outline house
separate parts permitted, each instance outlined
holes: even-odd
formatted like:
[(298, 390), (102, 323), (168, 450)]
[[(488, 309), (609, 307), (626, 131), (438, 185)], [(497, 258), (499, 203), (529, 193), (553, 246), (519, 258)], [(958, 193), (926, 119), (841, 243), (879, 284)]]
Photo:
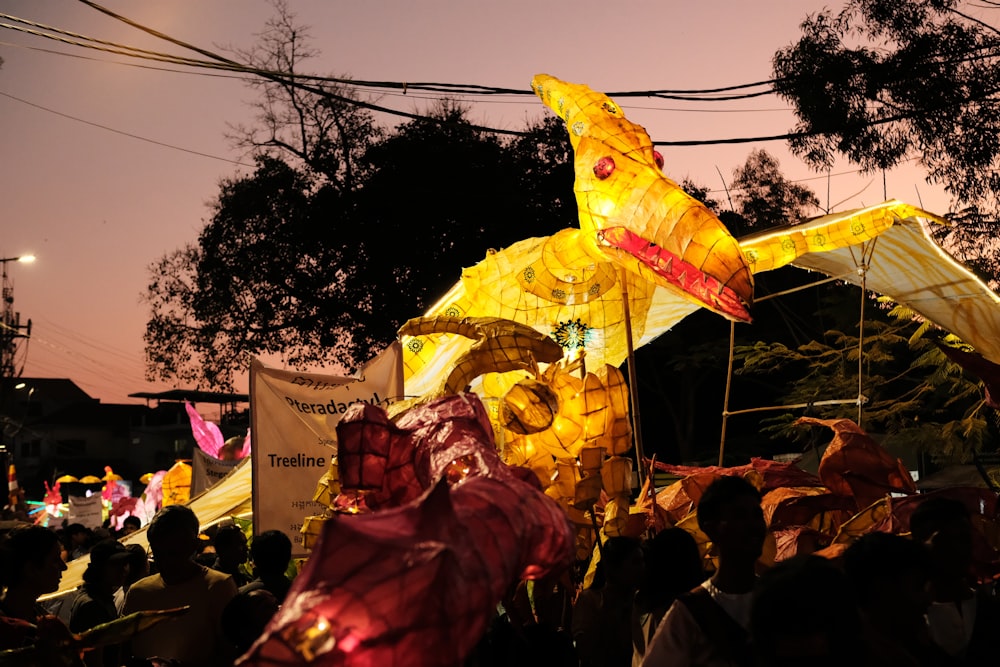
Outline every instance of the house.
[(138, 398), (146, 398), (146, 404), (108, 404), (91, 397), (71, 380), (48, 378), (2, 378), (0, 386), (0, 454), (16, 465), (19, 482), (29, 499), (39, 499), (44, 492), (44, 482), (51, 484), (61, 475), (104, 477), (106, 465), (140, 489), (139, 478), (146, 473), (168, 468), (178, 459), (190, 458), (196, 445), (184, 404), (185, 400), (232, 405), (220, 427), (226, 437), (246, 433), (249, 411), (237, 412), (235, 404), (248, 401), (247, 395), (176, 390), (159, 394), (133, 394)]

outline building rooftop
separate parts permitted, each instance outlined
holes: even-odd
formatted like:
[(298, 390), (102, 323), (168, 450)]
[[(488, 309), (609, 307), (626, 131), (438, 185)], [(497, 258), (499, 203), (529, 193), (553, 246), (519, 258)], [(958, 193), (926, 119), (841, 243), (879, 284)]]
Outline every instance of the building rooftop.
[(249, 394), (214, 392), (186, 389), (175, 389), (161, 392), (140, 392), (129, 394), (129, 397), (170, 401), (189, 401), (193, 403), (210, 403), (223, 404), (245, 402), (249, 402)]

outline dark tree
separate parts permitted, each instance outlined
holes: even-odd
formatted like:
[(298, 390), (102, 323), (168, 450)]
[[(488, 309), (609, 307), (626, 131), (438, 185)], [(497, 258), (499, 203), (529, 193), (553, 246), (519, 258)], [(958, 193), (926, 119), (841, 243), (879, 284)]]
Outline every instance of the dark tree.
[[(942, 232), (955, 249), (982, 246), (983, 234), (995, 239), (1000, 229), (996, 216), (1000, 199), (1000, 172), (997, 168), (1000, 155), (1000, 30), (973, 15), (997, 5), (948, 0), (849, 0), (841, 12), (825, 11), (809, 17), (802, 25), (802, 39), (776, 53), (773, 61), (776, 91), (793, 105), (799, 121), (794, 130), (801, 134), (790, 142), (793, 152), (817, 168), (829, 168), (838, 154), (870, 171), (890, 168), (913, 158), (927, 170), (930, 182), (940, 184), (955, 198), (953, 208), (963, 211), (955, 228)], [(994, 261), (988, 268), (995, 277), (997, 267)]]
[(237, 146), (255, 155), (267, 155), (279, 158), (308, 173), (314, 180), (314, 187), (327, 187), (338, 193), (349, 193), (359, 187), (366, 176), (360, 156), (384, 136), (384, 128), (376, 123), (371, 111), (356, 105), (357, 95), (345, 85), (295, 76), (319, 52), (311, 46), (308, 28), (298, 25), (285, 0), (274, 0), (275, 16), (268, 20), (252, 49), (236, 49), (235, 53), (243, 62), (262, 71), (283, 73), (279, 76), (264, 76), (248, 79), (248, 87), (258, 95), (252, 104), (255, 111), (255, 125), (233, 125), (228, 138)]
[(246, 368), (249, 354), (281, 354), (293, 365), (324, 360), (338, 361), (341, 354), (350, 352), (355, 342), (339, 333), (343, 327), (371, 312), (371, 305), (345, 277), (359, 270), (360, 257), (347, 245), (328, 242), (346, 216), (342, 198), (324, 196), (324, 190), (313, 194), (312, 179), (278, 159), (261, 155), (253, 175), (223, 181), (212, 218), (199, 235), (198, 244), (169, 254), (151, 268), (152, 279), (145, 296), (152, 312), (146, 331), (148, 369), (153, 376), (228, 388), (233, 374)]
[[(277, 355), (292, 367), (335, 363), (349, 370), (359, 367), (393, 339), (404, 320), (422, 314), (460, 278), (462, 269), (483, 259), (490, 248), (498, 249), (529, 236), (543, 236), (576, 223), (571, 152), (565, 128), (555, 118), (532, 126), (515, 139), (501, 139), (473, 128), (461, 106), (447, 101), (427, 117), (386, 130), (368, 112), (353, 105), (347, 87), (300, 83), (296, 77), (266, 77), (253, 84), (258, 93), (256, 125), (235, 130), (234, 140), (255, 155), (255, 171), (224, 180), (197, 244), (169, 253), (151, 267), (151, 279), (144, 297), (151, 310), (145, 336), (149, 377), (229, 389), (235, 375), (246, 370), (251, 355)], [(270, 22), (256, 48), (242, 56), (264, 70), (299, 72), (300, 59), (312, 55), (305, 33), (280, 2), (277, 17)]]
[(577, 223), (568, 138), (553, 133), (551, 123), (535, 127), (528, 136), (509, 143), (472, 128), (462, 108), (448, 102), (425, 120), (414, 120), (403, 125), (365, 155), (371, 174), (358, 196), (359, 223), (365, 226), (367, 239), (363, 244), (371, 261), (365, 279), (387, 287), (379, 291), (379, 307), (392, 322), (391, 334), (404, 320), (423, 313), (460, 279), (462, 269), (482, 260), (489, 249), (500, 249), (529, 236), (543, 236)]
[(734, 171), (730, 190), (737, 212), (752, 231), (760, 231), (772, 227), (798, 223), (805, 219), (819, 207), (819, 200), (809, 188), (788, 180), (781, 172), (779, 161), (762, 148), (751, 152), (745, 164)]

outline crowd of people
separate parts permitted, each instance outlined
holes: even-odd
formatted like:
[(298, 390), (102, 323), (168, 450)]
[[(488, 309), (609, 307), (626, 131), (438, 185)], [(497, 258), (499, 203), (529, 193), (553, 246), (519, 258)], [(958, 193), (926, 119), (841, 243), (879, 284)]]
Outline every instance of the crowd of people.
[[(529, 667), (822, 666), (855, 663), (860, 666), (937, 667), (994, 665), (1000, 652), (1000, 604), (991, 585), (972, 578), (973, 520), (963, 502), (940, 496), (921, 501), (911, 516), (909, 536), (877, 532), (861, 536), (836, 558), (800, 555), (761, 571), (760, 561), (767, 530), (758, 489), (739, 476), (723, 476), (707, 487), (698, 504), (697, 523), (712, 544), (711, 572), (692, 534), (676, 526), (642, 539), (613, 537), (601, 542), (589, 586), (580, 586), (582, 572), (566, 571), (547, 579), (518, 583), (500, 605), (493, 621), (465, 667)], [(85, 667), (151, 666), (212, 667), (229, 665), (250, 648), (288, 594), (292, 543), (281, 531), (268, 531), (250, 540), (236, 524), (213, 527), (210, 535), (202, 532), (196, 516), (187, 506), (171, 505), (158, 512), (148, 526), (149, 555), (142, 547), (71, 527), (59, 531), (33, 526), (11, 529), (0, 546), (0, 650), (24, 646), (63, 631), (41, 622), (56, 613), (76, 635), (133, 612), (187, 608), (184, 612), (138, 633), (127, 642), (97, 646), (82, 655)], [(89, 560), (82, 584), (57, 610), (40, 604), (38, 599), (57, 589), (66, 564), (76, 554)]]
[[(235, 524), (221, 525), (202, 533), (197, 516), (185, 505), (171, 505), (160, 510), (147, 526), (148, 551), (139, 544), (124, 545), (118, 536), (73, 525), (57, 530), (35, 525), (16, 527), (7, 532), (0, 544), (0, 650), (48, 646), (138, 611), (185, 610), (135, 634), (126, 641), (87, 646), (80, 664), (90, 667), (168, 667), (217, 667), (230, 664), (250, 647), (285, 598), (290, 587), (291, 540), (281, 531), (267, 531), (255, 537), (250, 545), (243, 530)], [(58, 590), (61, 577), (73, 557), (87, 560), (82, 586), (45, 604), (39, 599)], [(66, 664), (64, 654), (48, 656), (52, 664)]]
[[(767, 531), (759, 490), (739, 476), (720, 477), (706, 489), (698, 504), (697, 523), (710, 540), (714, 567), (708, 568), (691, 533), (677, 527), (664, 530), (645, 540), (614, 536), (602, 544), (594, 584), (579, 593), (559, 582), (535, 582), (533, 605), (520, 602), (525, 586), (513, 591), (470, 663), (476, 667), (540, 666), (551, 667), (816, 667), (851, 664), (861, 667), (968, 667), (1000, 664), (1000, 604), (991, 582), (979, 582), (973, 575), (973, 521), (964, 503), (944, 497), (922, 499), (910, 520), (910, 536), (878, 532), (860, 536), (838, 556), (800, 555), (762, 570), (760, 562)], [(552, 594), (570, 601), (567, 606), (545, 599)]]

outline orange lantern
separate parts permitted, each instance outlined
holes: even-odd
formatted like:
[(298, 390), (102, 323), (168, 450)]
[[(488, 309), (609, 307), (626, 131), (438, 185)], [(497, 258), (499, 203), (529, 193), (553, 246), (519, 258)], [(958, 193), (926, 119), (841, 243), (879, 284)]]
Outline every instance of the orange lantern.
[(633, 460), (627, 458), (614, 456), (607, 459), (602, 465), (601, 474), (604, 481), (604, 490), (611, 496), (626, 496), (631, 493)]

